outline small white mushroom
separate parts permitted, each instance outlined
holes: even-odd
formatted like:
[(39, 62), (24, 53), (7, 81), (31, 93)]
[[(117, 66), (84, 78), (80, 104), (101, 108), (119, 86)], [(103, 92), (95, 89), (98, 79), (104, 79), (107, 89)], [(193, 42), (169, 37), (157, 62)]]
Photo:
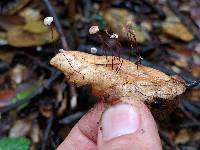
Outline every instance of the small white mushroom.
[(59, 49), (59, 53), (60, 52), (62, 53), (66, 51), (63, 49)]
[(53, 21), (53, 17), (47, 17), (45, 18), (44, 19), (44, 25), (46, 26), (50, 26)]
[(94, 54), (98, 53), (97, 52), (97, 48), (93, 47), (91, 49), (91, 53)]
[(89, 30), (90, 35), (91, 34), (94, 34), (98, 32), (99, 31), (99, 27), (97, 26), (91, 26)]
[(110, 37), (111, 39), (118, 38), (118, 34), (113, 33)]

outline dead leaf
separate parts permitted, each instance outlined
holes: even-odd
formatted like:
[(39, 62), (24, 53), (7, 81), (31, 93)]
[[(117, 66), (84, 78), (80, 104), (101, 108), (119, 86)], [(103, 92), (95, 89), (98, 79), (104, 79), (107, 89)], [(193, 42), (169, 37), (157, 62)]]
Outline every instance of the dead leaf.
[[(134, 16), (125, 9), (109, 9), (104, 13), (104, 17), (109, 26), (113, 32), (117, 34), (123, 39), (127, 40), (127, 36), (126, 33), (124, 33), (123, 29), (126, 25), (128, 21), (134, 22)], [(145, 39), (145, 35), (143, 31), (142, 30), (142, 26), (140, 27), (135, 24), (133, 29), (135, 33), (137, 41), (137, 42), (142, 43), (144, 43)]]
[(187, 98), (193, 101), (200, 101), (200, 90), (198, 89), (191, 89), (187, 90), (185, 94)]
[(10, 104), (11, 104), (11, 99), (15, 96), (15, 92), (12, 90), (0, 90), (0, 108), (7, 106)]
[(34, 21), (30, 22), (27, 22), (25, 26), (23, 27), (24, 31), (26, 31), (32, 33), (40, 34), (43, 33), (48, 32), (48, 30), (47, 26), (44, 25), (42, 21)]
[(20, 137), (22, 136), (26, 136), (30, 131), (32, 126), (32, 122), (28, 120), (22, 119), (17, 121), (16, 121), (10, 130), (9, 135), (9, 137), (14, 138)]
[(39, 10), (30, 8), (28, 8), (24, 9), (23, 11), (21, 11), (19, 15), (25, 19), (27, 24), (28, 21), (29, 22), (41, 20), (42, 18), (40, 13)]
[(200, 65), (196, 65), (192, 66), (192, 75), (197, 78), (200, 78)]
[(185, 129), (181, 129), (176, 136), (174, 140), (175, 144), (184, 144), (188, 142), (189, 142), (190, 138), (188, 131)]
[(14, 27), (8, 31), (7, 35), (8, 37), (8, 43), (13, 46), (18, 47), (28, 47), (42, 45), (49, 43), (50, 43), (57, 40), (58, 38), (58, 34), (54, 27), (53, 29), (52, 27), (53, 33), (53, 40), (52, 37), (52, 32), (49, 28), (47, 32), (40, 34), (36, 34), (28, 32), (23, 30), (23, 26), (17, 26), (19, 27)]
[(15, 15), (3, 15), (5, 16), (0, 16), (0, 27), (5, 30), (7, 31), (11, 28), (15, 27), (16, 26), (24, 25), (25, 23), (24, 17), (23, 19), (22, 17)]
[[(112, 56), (97, 56), (81, 52), (75, 51), (66, 51), (58, 54), (49, 62), (54, 66), (63, 72), (69, 81), (74, 83), (78, 86), (89, 84), (93, 85), (92, 86), (92, 91), (94, 95), (99, 96), (109, 102), (110, 100), (114, 99), (118, 99), (122, 97), (133, 97), (134, 100), (142, 101), (149, 105), (153, 103), (158, 99), (161, 103), (165, 103), (165, 108), (162, 109), (162, 112), (167, 112), (173, 109), (177, 104), (176, 97), (184, 92), (186, 88), (184, 83), (178, 79), (174, 77), (169, 76), (155, 69), (139, 65), (137, 70), (137, 65), (124, 59), (120, 59), (116, 57), (112, 59)], [(153, 111), (158, 113), (158, 109)]]
[(16, 84), (20, 84), (21, 82), (25, 80), (29, 77), (31, 73), (29, 69), (26, 67), (22, 65), (18, 64), (11, 70), (10, 75), (11, 79), (14, 81), (15, 81)]
[(52, 114), (52, 110), (53, 112), (52, 107), (53, 106), (46, 104), (48, 105), (44, 105), (40, 106), (39, 111), (40, 109), (40, 113), (43, 114), (41, 115), (47, 118), (49, 118)]
[(193, 133), (192, 134), (192, 140), (195, 141), (200, 141), (200, 131)]
[(38, 122), (34, 122), (32, 126), (32, 129), (30, 135), (33, 143), (39, 143), (41, 138), (41, 132), (40, 128), (38, 124)]
[(190, 32), (181, 22), (176, 20), (172, 20), (168, 18), (167, 21), (166, 20), (163, 24), (162, 22), (162, 29), (164, 33), (171, 37), (182, 40), (187, 42), (192, 40), (193, 39), (193, 35)]

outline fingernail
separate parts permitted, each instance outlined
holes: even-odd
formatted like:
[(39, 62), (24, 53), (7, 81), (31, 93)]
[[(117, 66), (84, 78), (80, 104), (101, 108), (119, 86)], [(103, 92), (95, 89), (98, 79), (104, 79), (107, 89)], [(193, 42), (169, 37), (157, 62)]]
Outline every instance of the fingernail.
[(133, 133), (136, 132), (139, 127), (139, 112), (137, 107), (127, 104), (118, 104), (116, 105), (111, 107), (103, 113), (102, 120), (102, 132), (103, 140), (107, 141), (120, 136)]

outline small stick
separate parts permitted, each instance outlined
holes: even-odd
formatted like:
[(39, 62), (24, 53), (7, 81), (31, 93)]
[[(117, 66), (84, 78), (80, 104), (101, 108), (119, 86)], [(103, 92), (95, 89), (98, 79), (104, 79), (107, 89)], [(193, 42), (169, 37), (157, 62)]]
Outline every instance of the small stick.
[(49, 136), (52, 126), (54, 118), (54, 114), (52, 114), (52, 115), (48, 120), (48, 124), (44, 134), (44, 141), (43, 139), (41, 150), (46, 150), (46, 144), (48, 140)]
[(199, 85), (200, 84), (200, 80), (198, 81), (193, 81), (193, 82), (186, 85), (188, 87), (195, 87)]

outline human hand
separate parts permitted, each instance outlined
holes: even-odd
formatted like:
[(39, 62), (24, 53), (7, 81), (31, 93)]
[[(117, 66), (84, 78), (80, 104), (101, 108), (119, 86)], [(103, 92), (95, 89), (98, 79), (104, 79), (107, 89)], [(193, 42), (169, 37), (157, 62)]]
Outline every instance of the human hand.
[(113, 106), (108, 108), (108, 105), (104, 103), (99, 103), (94, 106), (73, 128), (69, 134), (63, 142), (58, 146), (57, 150), (109, 150), (160, 150), (162, 149), (161, 143), (155, 121), (151, 114), (149, 110), (143, 103), (135, 101), (132, 105), (128, 104), (117, 104)]

